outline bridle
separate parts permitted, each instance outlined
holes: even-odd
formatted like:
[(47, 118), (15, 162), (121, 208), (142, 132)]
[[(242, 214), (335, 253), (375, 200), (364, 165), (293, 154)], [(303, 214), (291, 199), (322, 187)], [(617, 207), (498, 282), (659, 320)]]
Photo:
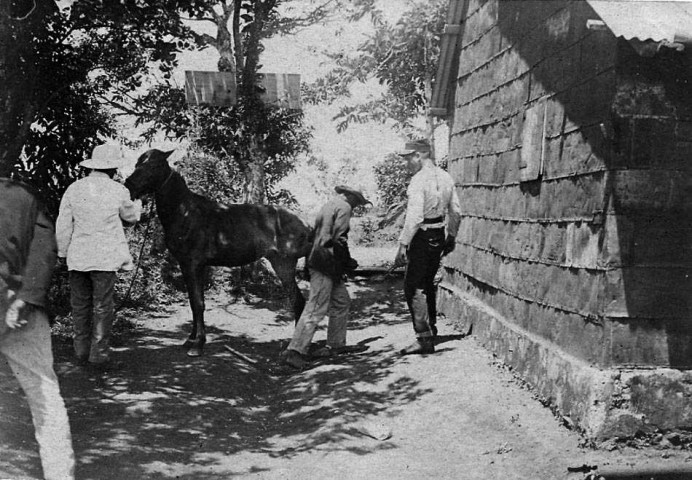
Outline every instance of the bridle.
[(172, 177), (175, 172), (172, 168), (168, 176), (164, 182), (155, 190), (155, 194), (159, 193), (164, 187)]

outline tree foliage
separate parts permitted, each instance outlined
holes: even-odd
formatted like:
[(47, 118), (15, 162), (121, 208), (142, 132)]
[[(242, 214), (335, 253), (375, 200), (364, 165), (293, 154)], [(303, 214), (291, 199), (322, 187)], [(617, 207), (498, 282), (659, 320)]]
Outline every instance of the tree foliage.
[(406, 189), (412, 175), (406, 167), (406, 163), (402, 161), (401, 157), (391, 153), (383, 161), (374, 166), (375, 176), (381, 203), (386, 208), (403, 203), (406, 199)]
[(380, 11), (374, 8), (367, 10), (375, 31), (354, 53), (340, 52), (329, 54), (336, 64), (334, 69), (306, 89), (306, 101), (312, 103), (332, 102), (348, 94), (353, 83), (374, 79), (387, 88), (380, 97), (361, 104), (344, 106), (336, 116), (338, 131), (344, 131), (350, 124), (358, 123), (394, 121), (394, 126), (408, 134), (414, 128), (412, 120), (427, 113), (440, 51), (439, 33), (443, 30), (447, 5), (447, 0), (414, 1), (394, 24), (387, 22)]
[[(119, 1), (79, 0), (60, 2), (53, 0), (11, 0), (0, 5), (0, 63), (6, 67), (0, 70), (0, 99), (5, 108), (0, 119), (0, 175), (12, 175), (33, 183), (55, 208), (65, 187), (79, 175), (76, 165), (91, 152), (96, 143), (119, 134), (117, 119), (127, 114), (143, 121), (152, 121), (155, 128), (163, 126), (175, 137), (191, 137), (211, 153), (225, 152), (237, 162), (245, 184), (259, 175), (262, 183), (288, 170), (291, 157), (306, 146), (307, 131), (302, 125), (302, 116), (289, 112), (270, 112), (258, 100), (257, 81), (263, 39), (287, 33), (325, 19), (339, 6), (352, 8), (352, 16), (366, 11), (373, 0), (321, 0), (297, 1), (261, 0), (123, 0)], [(174, 88), (170, 78), (177, 64), (176, 54), (182, 49), (214, 47), (220, 53), (219, 70), (234, 71), (238, 78), (241, 101), (236, 111), (225, 114), (221, 127), (214, 126), (215, 116), (208, 112), (180, 111), (182, 92)], [(200, 34), (190, 29), (191, 19), (210, 23), (217, 27), (216, 35)], [(219, 131), (235, 135), (222, 150), (213, 138)], [(254, 192), (256, 201), (272, 195), (272, 187), (260, 185), (262, 193)], [(292, 138), (297, 142), (290, 148), (281, 150)], [(204, 137), (194, 135), (206, 128), (210, 131)]]
[(44, 196), (51, 207), (56, 210), (62, 190), (78, 176), (76, 165), (90, 153), (96, 143), (118, 134), (113, 110), (106, 108), (132, 96), (146, 84), (148, 78), (154, 71), (166, 77), (175, 66), (175, 51), (192, 46), (193, 34), (180, 18), (179, 12), (197, 13), (198, 6), (194, 0), (157, 0), (144, 2), (135, 0), (106, 2), (99, 0), (75, 0), (68, 8), (57, 8), (63, 4), (50, 0), (11, 0), (0, 7), (0, 62), (6, 66), (0, 70), (0, 95), (4, 109), (0, 127), (0, 175), (12, 175), (33, 184)]
[[(311, 131), (303, 124), (303, 112), (267, 106), (260, 102), (253, 102), (252, 112), (248, 112), (248, 102), (243, 99), (234, 107), (191, 106), (186, 104), (183, 91), (170, 84), (162, 84), (149, 92), (146, 102), (159, 107), (147, 110), (147, 114), (139, 117), (138, 123), (149, 125), (144, 134), (147, 139), (161, 132), (173, 139), (186, 138), (209, 163), (206, 168), (211, 168), (216, 163), (219, 175), (241, 187), (232, 201), (239, 202), (247, 200), (246, 183), (252, 162), (260, 162), (264, 177), (262, 181), (263, 201), (288, 205), (295, 202), (289, 191), (277, 190), (277, 184), (293, 170), (296, 156), (308, 150)], [(253, 152), (253, 142), (261, 137), (261, 152)]]
[[(146, 134), (150, 136), (161, 129), (174, 138), (187, 138), (204, 152), (222, 159), (235, 161), (244, 186), (241, 200), (259, 204), (277, 198), (289, 199), (286, 192), (274, 192), (274, 185), (292, 170), (296, 155), (307, 150), (310, 131), (304, 126), (302, 113), (268, 106), (261, 101), (259, 83), (260, 60), (264, 41), (277, 35), (287, 35), (294, 30), (326, 19), (342, 1), (330, 0), (302, 2), (283, 2), (275, 0), (242, 1), (238, 0), (216, 0), (201, 3), (195, 19), (212, 24), (215, 34), (207, 33), (199, 36), (200, 43), (216, 49), (219, 54), (218, 70), (234, 73), (238, 85), (237, 104), (230, 107), (190, 107), (184, 105), (181, 90), (170, 84), (160, 85), (143, 98), (138, 110), (146, 113), (140, 115), (140, 123), (148, 122), (150, 127)], [(360, 0), (355, 3), (370, 3)]]

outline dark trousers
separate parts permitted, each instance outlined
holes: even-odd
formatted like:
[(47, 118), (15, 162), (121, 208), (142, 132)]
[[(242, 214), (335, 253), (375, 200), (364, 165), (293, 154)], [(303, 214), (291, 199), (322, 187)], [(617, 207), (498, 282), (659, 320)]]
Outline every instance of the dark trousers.
[(116, 272), (110, 271), (90, 271), (86, 272), (71, 270), (69, 274), (71, 293), (71, 302), (73, 317), (73, 342), (76, 356), (88, 360), (93, 363), (101, 363), (108, 360), (110, 351), (110, 340), (112, 325), (115, 318), (114, 291), (116, 280)]
[(444, 245), (445, 235), (445, 228), (419, 230), (413, 238), (407, 252), (408, 260), (404, 281), (404, 293), (407, 304), (412, 317), (414, 330), (418, 337), (432, 337), (432, 330), (436, 322), (436, 287), (434, 283), (435, 276), (439, 267)]

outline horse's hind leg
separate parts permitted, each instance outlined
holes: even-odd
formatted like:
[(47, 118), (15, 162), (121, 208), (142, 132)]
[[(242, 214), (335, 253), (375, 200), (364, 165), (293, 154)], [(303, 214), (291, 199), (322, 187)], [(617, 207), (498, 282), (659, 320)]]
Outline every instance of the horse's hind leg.
[(188, 293), (193, 319), (191, 332), (184, 345), (188, 349), (187, 356), (202, 356), (204, 345), (206, 341), (204, 318), (205, 303), (204, 298), (204, 265), (192, 265), (181, 261), (181, 268), (185, 281)]
[(303, 311), (306, 303), (305, 299), (300, 290), (296, 281), (296, 271), (297, 259), (289, 257), (282, 257), (278, 255), (274, 255), (268, 257), (273, 269), (279, 278), (288, 297), (294, 316), (295, 322), (297, 322)]

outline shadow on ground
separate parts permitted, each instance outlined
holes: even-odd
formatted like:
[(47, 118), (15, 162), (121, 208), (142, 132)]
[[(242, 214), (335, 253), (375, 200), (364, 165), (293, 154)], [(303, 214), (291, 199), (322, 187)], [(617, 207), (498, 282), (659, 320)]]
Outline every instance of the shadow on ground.
[[(228, 317), (228, 328), (218, 322), (208, 328), (209, 342), (202, 358), (187, 358), (181, 345), (187, 334), (189, 323), (180, 320), (174, 328), (163, 330), (144, 326), (114, 358), (122, 362), (121, 368), (106, 374), (71, 365), (69, 344), (55, 347), (62, 389), (70, 413), (75, 449), (79, 461), (78, 478), (88, 479), (155, 478), (224, 478), (256, 472), (258, 467), (235, 468), (230, 457), (241, 452), (286, 459), (315, 448), (325, 451), (345, 450), (358, 455), (368, 455), (382, 449), (395, 448), (393, 442), (352, 442), (363, 432), (357, 427), (365, 417), (383, 415), (428, 393), (410, 378), (392, 375), (391, 367), (401, 358), (391, 352), (374, 349), (321, 361), (307, 371), (297, 374), (277, 365), (276, 360), (286, 340), (251, 329), (240, 334), (230, 328), (234, 321), (232, 313), (238, 305), (218, 305), (218, 316)], [(375, 324), (384, 326), (408, 321), (398, 286), (390, 282), (368, 284), (363, 280), (348, 285), (353, 298), (353, 329), (364, 329)], [(278, 322), (286, 328), (287, 319), (275, 301), (263, 300), (244, 307), (257, 316), (257, 324)], [(18, 471), (39, 473), (36, 455), (22, 456), (16, 453), (9, 463)], [(31, 442), (32, 431), (18, 432), (19, 441)], [(359, 342), (365, 346), (380, 337), (375, 336)], [(21, 422), (26, 424), (28, 412), (22, 412)]]

